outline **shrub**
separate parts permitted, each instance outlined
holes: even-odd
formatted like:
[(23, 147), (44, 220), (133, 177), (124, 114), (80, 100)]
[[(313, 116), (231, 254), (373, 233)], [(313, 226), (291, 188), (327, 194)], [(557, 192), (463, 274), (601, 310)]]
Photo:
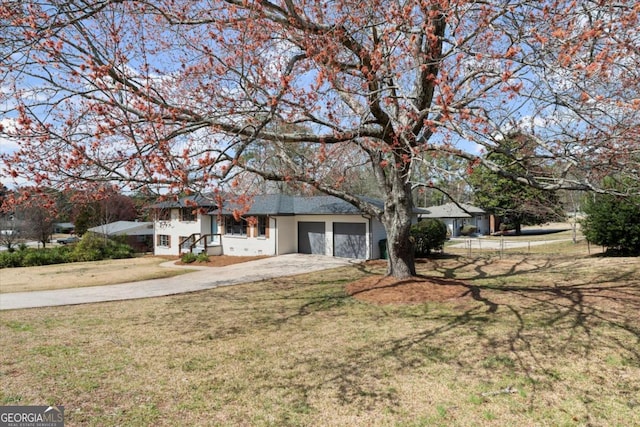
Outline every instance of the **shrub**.
[(23, 252), (13, 251), (11, 252), (0, 252), (0, 268), (9, 268), (18, 267), (22, 266)]
[(205, 253), (201, 253), (197, 255), (196, 261), (200, 263), (205, 263), (209, 262), (209, 256)]
[(414, 245), (414, 252), (416, 257), (422, 257), (430, 255), (431, 251), (436, 250), (441, 250), (447, 237), (447, 228), (443, 221), (435, 219), (425, 219), (412, 226), (411, 230), (411, 234)]
[(105, 259), (111, 259), (128, 258), (133, 256), (133, 249), (129, 246), (125, 244), (119, 243), (91, 234), (86, 234), (77, 245), (69, 246), (62, 246), (45, 249), (37, 249), (27, 248), (12, 252), (0, 252), (0, 268), (24, 267), (57, 264), (78, 261), (93, 261)]
[(477, 227), (475, 226), (470, 225), (466, 225), (462, 227), (460, 231), (460, 234), (464, 236), (469, 236), (477, 232)]
[(78, 243), (74, 246), (71, 257), (75, 261), (93, 261), (105, 259), (112, 259), (129, 258), (133, 256), (133, 249), (129, 246), (92, 233), (86, 233)]
[(607, 253), (611, 255), (640, 255), (640, 217), (640, 197), (624, 197), (607, 194), (599, 194), (587, 198), (582, 208), (587, 216), (581, 223), (583, 234), (589, 242), (607, 247)]
[(196, 261), (198, 257), (194, 254), (189, 252), (182, 255), (181, 260), (184, 263), (188, 263), (186, 264), (192, 263)]

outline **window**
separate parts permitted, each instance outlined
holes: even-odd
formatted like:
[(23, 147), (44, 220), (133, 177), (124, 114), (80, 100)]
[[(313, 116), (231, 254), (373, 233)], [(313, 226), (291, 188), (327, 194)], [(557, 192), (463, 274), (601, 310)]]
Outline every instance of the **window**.
[(268, 222), (268, 217), (266, 216), (259, 216), (257, 219), (257, 236), (260, 237), (265, 237), (267, 236)]
[(197, 209), (194, 207), (186, 207), (180, 209), (180, 221), (187, 222), (189, 222), (196, 221), (197, 217)]
[(230, 215), (225, 217), (225, 235), (230, 235), (247, 236), (247, 223), (245, 219), (241, 218), (240, 220), (236, 220), (233, 216)]
[(170, 246), (171, 236), (167, 235), (158, 235), (157, 238), (157, 246), (171, 247)]
[(156, 217), (158, 221), (167, 221), (171, 220), (171, 210), (162, 208), (161, 209), (157, 209), (156, 213)]

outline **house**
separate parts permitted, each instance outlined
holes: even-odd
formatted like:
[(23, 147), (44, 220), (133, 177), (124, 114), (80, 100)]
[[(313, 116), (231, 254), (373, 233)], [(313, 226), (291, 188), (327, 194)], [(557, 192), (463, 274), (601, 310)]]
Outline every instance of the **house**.
[[(379, 241), (387, 236), (382, 224), (341, 199), (331, 196), (304, 197), (275, 194), (254, 196), (250, 209), (239, 218), (234, 217), (233, 210), (238, 207), (232, 203), (219, 207), (201, 200), (179, 201), (155, 205), (159, 210), (155, 225), (154, 252), (158, 255), (178, 255), (185, 252), (206, 252), (213, 255), (218, 254), (244, 256), (267, 255), (277, 255), (289, 253), (303, 253), (362, 259), (375, 259), (380, 257)], [(381, 206), (383, 202), (375, 201)]]
[(428, 214), (420, 214), (420, 218), (434, 218), (442, 220), (446, 224), (451, 237), (458, 237), (463, 227), (468, 226), (475, 226), (478, 234), (488, 234), (490, 230), (490, 215), (480, 208), (468, 204), (460, 203), (459, 205), (455, 203), (448, 203), (443, 205), (427, 207)]
[(148, 252), (153, 248), (154, 222), (122, 221), (115, 222), (106, 224), (90, 228), (86, 231), (96, 234), (111, 238), (118, 236), (125, 236), (123, 240), (137, 252)]
[(54, 223), (53, 228), (53, 233), (56, 234), (68, 234), (73, 233), (74, 229), (74, 225), (73, 223), (65, 222), (59, 223), (61, 222), (57, 223)]

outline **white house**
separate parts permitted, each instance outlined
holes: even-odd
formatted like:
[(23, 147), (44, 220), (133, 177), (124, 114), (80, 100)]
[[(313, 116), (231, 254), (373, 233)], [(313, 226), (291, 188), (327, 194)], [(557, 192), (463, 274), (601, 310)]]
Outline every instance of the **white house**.
[(446, 224), (451, 236), (455, 237), (460, 235), (460, 230), (465, 226), (475, 226), (478, 234), (488, 234), (490, 231), (490, 216), (482, 209), (468, 204), (460, 203), (459, 206), (454, 203), (447, 203), (447, 204), (436, 206), (432, 206), (425, 208), (428, 213), (419, 214), (420, 218), (434, 218), (442, 220)]
[(276, 255), (291, 253), (303, 253), (362, 259), (380, 259), (379, 241), (386, 238), (385, 230), (380, 222), (363, 213), (352, 205), (338, 198), (330, 196), (304, 197), (276, 194), (253, 197), (251, 208), (239, 218), (233, 216), (234, 205), (219, 207), (196, 200), (159, 204), (154, 207), (159, 210), (155, 224), (155, 255), (178, 255), (188, 251), (241, 256)]

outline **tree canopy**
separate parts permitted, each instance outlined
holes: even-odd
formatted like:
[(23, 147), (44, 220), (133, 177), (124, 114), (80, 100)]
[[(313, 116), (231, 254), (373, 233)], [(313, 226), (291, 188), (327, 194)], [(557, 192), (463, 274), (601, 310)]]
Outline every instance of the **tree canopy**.
[[(583, 233), (589, 242), (607, 247), (611, 252), (621, 255), (640, 255), (640, 197), (624, 197), (612, 194), (595, 194), (586, 197), (582, 205), (583, 211), (586, 217), (581, 223)], [(621, 184), (610, 178), (604, 181), (613, 187)]]
[[(503, 224), (513, 226), (518, 235), (522, 225), (533, 225), (551, 221), (556, 221), (564, 219), (564, 213), (559, 196), (555, 190), (545, 190), (529, 186), (521, 182), (515, 181), (500, 175), (481, 164), (469, 174), (468, 181), (473, 189), (474, 204), (499, 217)], [(486, 159), (515, 175), (525, 174), (534, 171), (538, 176), (551, 175), (551, 166), (539, 161), (535, 164), (531, 151), (535, 149), (535, 145), (529, 136), (520, 133), (509, 135), (502, 143), (499, 149), (486, 154)], [(521, 160), (515, 161), (503, 152), (517, 152)]]
[[(157, 0), (8, 0), (0, 4), (0, 82), (0, 136), (16, 142), (18, 149), (0, 154), (6, 175), (47, 187), (69, 186), (78, 181), (118, 183), (131, 189), (152, 188), (159, 192), (233, 190), (249, 173), (280, 182), (296, 182), (350, 202), (384, 223), (389, 239), (389, 273), (401, 277), (415, 273), (409, 238), (413, 170), (439, 153), (457, 156), (472, 165), (479, 162), (500, 175), (542, 189), (568, 188), (601, 191), (600, 178), (611, 173), (640, 182), (637, 153), (640, 148), (640, 35), (638, 29), (640, 7), (636, 1), (502, 0), (483, 2), (468, 0), (371, 0), (361, 1), (291, 0)], [(491, 152), (514, 128), (530, 132), (536, 147), (531, 154), (557, 163), (553, 175), (537, 176), (533, 170), (517, 174), (478, 154), (480, 148)], [(350, 171), (366, 166), (380, 191), (385, 207), (370, 203), (345, 187)], [(268, 144), (270, 157), (256, 156), (255, 144)], [(639, 192), (640, 183), (625, 191)]]

